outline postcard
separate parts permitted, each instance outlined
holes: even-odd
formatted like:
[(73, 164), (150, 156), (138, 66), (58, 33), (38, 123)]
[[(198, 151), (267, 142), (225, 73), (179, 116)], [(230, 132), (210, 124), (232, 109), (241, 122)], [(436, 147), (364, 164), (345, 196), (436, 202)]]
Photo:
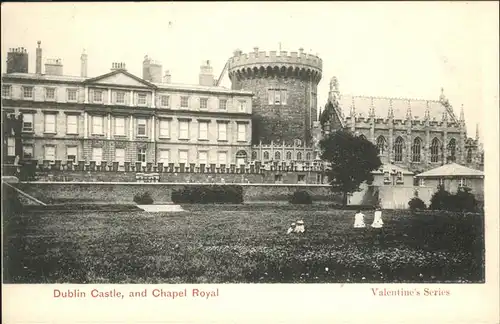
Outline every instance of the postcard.
[(270, 2), (5, 3), (2, 7), (2, 149), (3, 323), (369, 323), (499, 323), (498, 238), (498, 2)]

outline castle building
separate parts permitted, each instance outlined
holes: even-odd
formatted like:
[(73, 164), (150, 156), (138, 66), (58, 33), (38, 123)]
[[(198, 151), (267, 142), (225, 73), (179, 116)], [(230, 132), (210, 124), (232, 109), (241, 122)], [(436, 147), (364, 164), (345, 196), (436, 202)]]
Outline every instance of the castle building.
[[(228, 74), (232, 85), (232, 89), (249, 91), (254, 92), (252, 118), (252, 149), (251, 162), (258, 162), (272, 170), (284, 169), (288, 166), (294, 169), (297, 165), (322, 169), (317, 145), (321, 132), (317, 118), (317, 88), (322, 76), (322, 60), (317, 56), (305, 53), (301, 47), (298, 52), (276, 51), (264, 52), (255, 47), (253, 52), (244, 55), (241, 50), (236, 50), (227, 63)], [(315, 175), (317, 184), (324, 181), (320, 171)], [(282, 175), (277, 174), (278, 179)], [(302, 181), (299, 176), (298, 181)]]
[(236, 50), (229, 61), (228, 72), (232, 85), (232, 89), (252, 91), (255, 95), (253, 103), (252, 144), (268, 144), (272, 142), (285, 143), (292, 143), (297, 140), (304, 143), (308, 146), (312, 144), (313, 134), (313, 122), (317, 120), (317, 88), (322, 76), (322, 60), (317, 56), (304, 53), (302, 48), (299, 52), (273, 51), (267, 52), (261, 51), (256, 47), (253, 52), (244, 55), (240, 50)]
[[(88, 55), (83, 53), (81, 57), (81, 76), (68, 76), (63, 73), (63, 63), (61, 59), (48, 59), (45, 65), (45, 74), (41, 69), (42, 49), (38, 41), (35, 73), (28, 73), (28, 52), (24, 49), (11, 49), (8, 54), (7, 73), (2, 75), (2, 108), (6, 113), (22, 114), (23, 119), (22, 126), (22, 160), (36, 160), (38, 164), (113, 165), (116, 170), (125, 169), (131, 164), (169, 166), (178, 170), (201, 170), (245, 164), (251, 153), (252, 92), (214, 86), (214, 79), (209, 62), (203, 63), (200, 73), (200, 85), (173, 84), (168, 70), (163, 77), (161, 64), (146, 57), (143, 63), (143, 78), (138, 77), (128, 72), (124, 63), (112, 63), (110, 72), (94, 77), (87, 77)], [(15, 150), (9, 150), (10, 154), (14, 154)]]
[(468, 137), (465, 122), (463, 105), (458, 117), (442, 90), (439, 100), (426, 100), (403, 98), (392, 98), (346, 95), (340, 93), (337, 79), (333, 77), (330, 83), (329, 99), (321, 118), (323, 132), (327, 133), (336, 129), (345, 128), (369, 140), (377, 146), (382, 163), (387, 164), (393, 164), (411, 171), (415, 173), (419, 173), (452, 162), (482, 170), (484, 162), (484, 155), (477, 128), (475, 138)]

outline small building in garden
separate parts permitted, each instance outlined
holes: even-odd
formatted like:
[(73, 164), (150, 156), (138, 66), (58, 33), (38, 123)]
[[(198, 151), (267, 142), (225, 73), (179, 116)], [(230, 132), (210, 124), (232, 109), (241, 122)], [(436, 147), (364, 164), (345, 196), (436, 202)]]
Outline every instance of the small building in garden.
[(372, 171), (374, 179), (371, 185), (364, 183), (360, 185), (361, 190), (353, 193), (349, 198), (349, 205), (374, 205), (378, 204), (385, 209), (402, 209), (406, 208), (407, 202), (414, 195), (413, 180), (415, 173), (392, 164), (383, 164), (379, 169)]
[(441, 184), (444, 188), (444, 189), (452, 193), (456, 193), (460, 187), (467, 187), (471, 189), (471, 193), (475, 195), (477, 199), (482, 200), (484, 196), (484, 172), (479, 170), (474, 169), (455, 163), (449, 163), (451, 164), (446, 164), (437, 168), (426, 171), (415, 176), (419, 181), (420, 186), (432, 187), (436, 188)]

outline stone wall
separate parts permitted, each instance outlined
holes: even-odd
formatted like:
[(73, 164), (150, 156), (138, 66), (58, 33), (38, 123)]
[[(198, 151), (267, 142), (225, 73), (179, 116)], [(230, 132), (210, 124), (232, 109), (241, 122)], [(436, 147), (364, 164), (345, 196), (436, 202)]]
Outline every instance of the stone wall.
[[(133, 204), (133, 196), (138, 193), (149, 192), (153, 198), (155, 203), (170, 203), (172, 190), (181, 188), (187, 186), (200, 185), (189, 183), (113, 183), (109, 182), (79, 183), (49, 182), (23, 182), (15, 185), (20, 189), (43, 202), (52, 204), (63, 203), (70, 203), (123, 204)], [(275, 184), (241, 184), (243, 188), (244, 198), (244, 202), (275, 201), (287, 201), (290, 195), (297, 190), (305, 190), (309, 192), (315, 202), (334, 202), (334, 197), (328, 185), (297, 185)]]

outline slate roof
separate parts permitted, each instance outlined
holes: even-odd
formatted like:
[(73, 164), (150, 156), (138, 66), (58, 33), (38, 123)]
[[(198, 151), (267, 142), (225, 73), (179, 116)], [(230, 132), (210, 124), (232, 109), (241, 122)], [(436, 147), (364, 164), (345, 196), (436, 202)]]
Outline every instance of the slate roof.
[(451, 108), (447, 109), (439, 100), (430, 100), (403, 98), (376, 97), (351, 95), (347, 94), (345, 95), (340, 95), (339, 101), (339, 105), (346, 117), (350, 116), (351, 108), (354, 104), (356, 116), (369, 118), (370, 114), (370, 110), (373, 104), (374, 111), (376, 118), (388, 118), (390, 105), (392, 100), (392, 106), (394, 119), (406, 120), (408, 108), (411, 107), (411, 111), (412, 119), (417, 120), (424, 120), (427, 107), (428, 105), (430, 121), (441, 121), (443, 118), (443, 113), (447, 113), (449, 122), (459, 122)]
[(416, 175), (416, 177), (448, 177), (452, 176), (459, 177), (484, 177), (484, 172), (461, 165), (454, 163), (449, 163), (451, 164), (446, 164), (437, 168), (429, 170), (425, 172)]

